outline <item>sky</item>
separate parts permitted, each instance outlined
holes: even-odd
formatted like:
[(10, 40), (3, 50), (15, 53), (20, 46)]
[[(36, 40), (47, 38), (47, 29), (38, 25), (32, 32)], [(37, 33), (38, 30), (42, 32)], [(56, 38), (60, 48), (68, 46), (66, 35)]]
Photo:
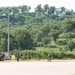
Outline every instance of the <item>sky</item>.
[(31, 6), (32, 10), (39, 4), (46, 5), (44, 4), (49, 4), (49, 6), (55, 6), (57, 8), (64, 7), (70, 10), (72, 9), (75, 10), (75, 0), (0, 0), (0, 7), (13, 6), (17, 6), (24, 5)]

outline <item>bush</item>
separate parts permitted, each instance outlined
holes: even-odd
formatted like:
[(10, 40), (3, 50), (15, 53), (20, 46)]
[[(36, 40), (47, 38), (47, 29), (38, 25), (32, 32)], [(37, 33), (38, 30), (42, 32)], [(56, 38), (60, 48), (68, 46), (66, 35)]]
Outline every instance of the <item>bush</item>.
[[(43, 59), (47, 59), (48, 55), (49, 51), (50, 52), (52, 59), (70, 59), (68, 58), (74, 59), (75, 57), (75, 52), (73, 51), (67, 51), (69, 50), (66, 51), (62, 49), (49, 50), (49, 48), (44, 49), (46, 50), (27, 50), (21, 51), (19, 52), (20, 56), (20, 59), (25, 60), (30, 60), (28, 59), (32, 60), (33, 59), (38, 60)], [(15, 50), (11, 53), (16, 54), (16, 53), (18, 52), (15, 52), (19, 50)]]
[(57, 46), (55, 45), (50, 44), (48, 45), (47, 46), (47, 47), (52, 48), (57, 48)]
[(47, 37), (44, 37), (42, 40), (43, 44), (45, 45), (51, 43), (51, 39)]
[(67, 51), (66, 54), (66, 58), (73, 59), (75, 59), (75, 53), (70, 51)]
[(45, 45), (43, 43), (39, 42), (37, 43), (37, 47), (43, 47)]
[(59, 45), (67, 45), (68, 43), (69, 42), (65, 39), (66, 40), (63, 39), (59, 39), (59, 41), (58, 39), (56, 43)]
[(70, 41), (67, 46), (69, 50), (71, 50), (72, 51), (75, 47), (75, 42), (74, 41)]
[(9, 53), (12, 53), (10, 54), (17, 55), (15, 54), (20, 53), (20, 50), (15, 49)]
[(47, 59), (47, 57), (48, 51), (43, 50), (45, 51), (39, 50), (36, 51), (32, 50), (23, 50), (25, 51), (21, 51), (20, 54), (20, 58), (24, 60), (25, 59)]

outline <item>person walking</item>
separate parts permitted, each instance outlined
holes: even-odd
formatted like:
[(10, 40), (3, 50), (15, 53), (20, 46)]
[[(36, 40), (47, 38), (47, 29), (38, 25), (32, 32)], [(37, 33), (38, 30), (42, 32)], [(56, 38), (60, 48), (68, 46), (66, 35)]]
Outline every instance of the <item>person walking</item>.
[(19, 62), (19, 53), (17, 53), (16, 58), (17, 58), (17, 62)]
[(51, 54), (49, 53), (48, 53), (48, 61), (46, 62), (50, 62), (49, 61), (51, 62)]

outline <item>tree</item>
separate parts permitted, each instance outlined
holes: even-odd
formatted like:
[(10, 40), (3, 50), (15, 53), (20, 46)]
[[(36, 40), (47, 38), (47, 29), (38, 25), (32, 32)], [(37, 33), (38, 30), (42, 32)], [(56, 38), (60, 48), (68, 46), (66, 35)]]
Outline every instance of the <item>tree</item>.
[(52, 30), (50, 34), (50, 36), (52, 36), (55, 43), (56, 43), (57, 38), (59, 37), (60, 31), (59, 29), (59, 31), (55, 30)]
[(25, 29), (16, 29), (14, 35), (17, 42), (17, 48), (20, 49), (24, 50), (25, 49), (34, 49), (35, 45), (34, 46), (34, 42), (29, 32)]
[(41, 4), (37, 5), (37, 7), (35, 8), (35, 12), (42, 12), (43, 10), (42, 9), (42, 5)]
[(67, 32), (72, 31), (75, 29), (75, 18), (71, 19), (71, 18), (67, 19), (66, 19), (62, 21), (62, 23), (64, 28)]
[(15, 16), (15, 20), (18, 24), (19, 21), (20, 24), (18, 25), (23, 25), (25, 20), (25, 16), (20, 13), (16, 13)]
[(52, 7), (49, 7), (48, 12), (49, 15), (54, 14), (55, 14), (55, 12), (56, 8), (54, 6), (50, 6)]
[(7, 33), (1, 30), (0, 31), (0, 51), (7, 51)]
[(44, 14), (48, 14), (49, 5), (47, 4), (45, 4), (43, 8), (43, 12)]
[(1, 38), (0, 41), (0, 51), (2, 52), (7, 51), (7, 40), (5, 38)]
[(31, 7), (26, 6), (28, 5), (22, 5), (24, 6), (19, 6), (19, 8), (22, 14), (24, 14), (29, 13), (29, 12), (31, 8)]

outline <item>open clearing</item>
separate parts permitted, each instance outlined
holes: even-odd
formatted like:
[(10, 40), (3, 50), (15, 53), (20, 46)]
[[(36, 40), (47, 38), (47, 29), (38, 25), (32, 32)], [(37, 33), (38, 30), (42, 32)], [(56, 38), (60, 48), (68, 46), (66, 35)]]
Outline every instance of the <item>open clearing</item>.
[(35, 62), (23, 61), (18, 62), (12, 61), (14, 62), (0, 62), (0, 75), (71, 75), (75, 74), (75, 62), (70, 61), (72, 62), (59, 62), (51, 61), (53, 62), (39, 61)]

